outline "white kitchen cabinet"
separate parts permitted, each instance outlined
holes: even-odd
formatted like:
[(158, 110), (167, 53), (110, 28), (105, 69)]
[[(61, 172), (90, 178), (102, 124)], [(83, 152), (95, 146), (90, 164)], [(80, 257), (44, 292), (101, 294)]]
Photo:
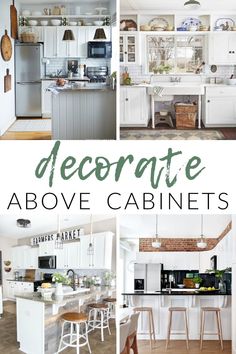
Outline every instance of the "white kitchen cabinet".
[(12, 250), (12, 266), (14, 270), (22, 269), (26, 269), (26, 265), (27, 253), (30, 249), (30, 247), (28, 246), (20, 246), (16, 247), (13, 247)]
[(53, 81), (55, 80), (42, 80), (42, 116), (45, 118), (51, 118), (52, 110), (52, 96), (51, 98), (52, 93), (49, 91), (47, 91), (48, 87), (55, 82)]
[(120, 63), (126, 65), (130, 65), (130, 64), (134, 65), (138, 64), (138, 38), (137, 34), (121, 34), (120, 37)]
[(209, 64), (224, 65), (235, 65), (236, 63), (236, 34), (234, 33), (225, 32), (223, 33), (217, 33), (210, 35), (209, 40)]
[(43, 28), (43, 32), (44, 50), (44, 57), (47, 58), (53, 58), (58, 57), (57, 35), (57, 27), (52, 26), (48, 26)]
[(217, 127), (236, 126), (236, 87), (226, 86), (220, 87), (206, 87), (206, 93), (204, 99), (204, 107), (203, 122), (206, 127)]
[(37, 255), (42, 256), (49, 256), (56, 255), (55, 242), (56, 241), (47, 241), (49, 242), (45, 242), (39, 243), (39, 254)]
[(88, 249), (90, 242), (90, 235), (85, 235), (81, 237), (80, 260), (80, 268), (85, 269), (111, 269), (112, 255), (112, 245), (113, 235), (110, 231), (105, 233), (98, 233), (92, 235), (92, 242), (94, 249), (94, 255), (88, 255)]
[[(68, 30), (69, 28), (70, 27), (65, 27), (61, 26), (63, 27), (57, 27), (57, 48), (58, 48), (57, 52), (57, 56), (63, 58), (68, 57), (69, 49), (69, 41), (63, 41), (63, 37), (65, 30)], [(75, 34), (75, 30), (73, 30), (74, 35)], [(74, 40), (73, 42), (75, 42)]]
[(121, 87), (120, 92), (120, 105), (121, 109), (120, 116), (120, 121), (121, 127), (130, 126), (147, 126), (149, 119), (149, 97), (145, 87), (130, 87), (124, 86), (126, 87)]
[(68, 243), (63, 245), (63, 249), (57, 251), (57, 269), (76, 269), (80, 268), (80, 242), (74, 242), (72, 243)]
[(34, 292), (34, 283), (32, 282), (16, 281), (12, 280), (14, 281), (7, 281), (7, 297), (10, 299), (14, 300), (16, 295), (18, 294), (25, 293), (29, 293)]
[(38, 259), (39, 249), (35, 247), (36, 248), (31, 248), (24, 250), (24, 263), (25, 269), (38, 269)]

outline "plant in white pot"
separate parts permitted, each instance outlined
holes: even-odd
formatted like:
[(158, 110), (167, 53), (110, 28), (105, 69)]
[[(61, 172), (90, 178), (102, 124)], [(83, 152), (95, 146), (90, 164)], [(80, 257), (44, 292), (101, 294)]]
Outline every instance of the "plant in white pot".
[(55, 296), (63, 296), (63, 284), (66, 285), (70, 285), (70, 281), (71, 282), (67, 275), (64, 275), (60, 273), (54, 273), (53, 276), (52, 281), (55, 282), (56, 286)]
[(103, 279), (104, 281), (105, 286), (115, 286), (115, 280), (116, 276), (115, 273), (111, 272), (105, 272)]
[(195, 288), (198, 288), (196, 289), (200, 288), (200, 285), (202, 281), (202, 278), (198, 276), (197, 276), (193, 278), (193, 281), (195, 285)]

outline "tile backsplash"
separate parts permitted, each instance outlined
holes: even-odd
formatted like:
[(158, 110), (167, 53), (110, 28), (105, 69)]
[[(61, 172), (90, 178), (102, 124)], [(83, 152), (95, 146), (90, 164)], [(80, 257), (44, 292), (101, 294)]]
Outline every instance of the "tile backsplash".
[[(54, 59), (49, 59), (50, 63), (48, 64), (46, 64), (46, 75), (52, 74), (53, 73), (57, 73), (58, 70), (62, 70), (63, 74), (66, 74), (68, 70), (67, 68), (67, 64), (68, 60), (71, 60), (71, 58), (52, 58)], [(84, 64), (87, 66), (85, 67), (92, 66), (108, 66), (108, 73), (110, 73), (110, 60), (102, 59), (89, 59), (77, 58), (73, 58), (77, 60), (78, 60), (79, 64)]]
[[(222, 79), (229, 78), (232, 74), (236, 75), (236, 66), (217, 66), (217, 71), (214, 75), (210, 70), (210, 66), (209, 65), (205, 65), (203, 73), (199, 75), (193, 74), (194, 75), (188, 74), (190, 75), (182, 74), (182, 75), (186, 77), (195, 77), (193, 78), (199, 77), (204, 81), (208, 79), (206, 78), (212, 77), (216, 77)], [(124, 71), (126, 67), (127, 68), (129, 73), (132, 80), (132, 82), (139, 83), (146, 81), (144, 82), (149, 82), (151, 77), (151, 75), (149, 74), (145, 74), (142, 65), (131, 65), (127, 66), (121, 66), (120, 71), (121, 75)], [(169, 76), (181, 76), (181, 74), (170, 74), (168, 75), (158, 75), (162, 80), (163, 81), (167, 81), (167, 80)]]

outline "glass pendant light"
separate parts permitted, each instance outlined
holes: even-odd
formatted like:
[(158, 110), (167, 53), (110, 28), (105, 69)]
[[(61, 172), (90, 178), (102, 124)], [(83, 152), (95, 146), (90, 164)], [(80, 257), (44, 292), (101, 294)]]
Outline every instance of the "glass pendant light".
[(207, 246), (207, 244), (203, 235), (203, 215), (201, 215), (201, 237), (199, 241), (197, 243), (197, 247), (201, 249), (205, 249)]
[(92, 214), (90, 217), (90, 242), (87, 250), (87, 254), (90, 255), (94, 255), (94, 247), (92, 241), (93, 226), (92, 219)]
[(152, 247), (155, 248), (160, 248), (161, 246), (161, 242), (158, 235), (158, 215), (156, 215), (156, 234), (155, 241), (152, 242)]
[(190, 10), (194, 10), (199, 9), (199, 8), (201, 5), (199, 1), (195, 0), (189, 0), (185, 2), (184, 5), (186, 8)]
[(58, 213), (57, 218), (57, 233), (55, 243), (55, 248), (58, 249), (63, 249), (63, 242), (61, 238), (61, 234), (60, 221), (60, 216)]

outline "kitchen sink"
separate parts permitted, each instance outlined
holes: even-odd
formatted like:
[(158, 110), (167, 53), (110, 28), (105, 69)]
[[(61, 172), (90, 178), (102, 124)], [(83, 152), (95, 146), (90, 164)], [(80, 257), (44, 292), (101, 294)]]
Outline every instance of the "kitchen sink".
[(174, 95), (203, 95), (204, 93), (204, 86), (200, 84), (196, 83), (186, 82), (159, 82), (161, 83), (152, 84), (148, 89), (148, 94), (154, 96), (158, 95), (157, 90), (158, 92), (158, 88), (163, 88), (163, 90), (160, 94), (161, 96)]
[(90, 288), (78, 288), (75, 290), (74, 291), (71, 287), (67, 286), (63, 286), (63, 293), (65, 296), (74, 295), (90, 291)]

